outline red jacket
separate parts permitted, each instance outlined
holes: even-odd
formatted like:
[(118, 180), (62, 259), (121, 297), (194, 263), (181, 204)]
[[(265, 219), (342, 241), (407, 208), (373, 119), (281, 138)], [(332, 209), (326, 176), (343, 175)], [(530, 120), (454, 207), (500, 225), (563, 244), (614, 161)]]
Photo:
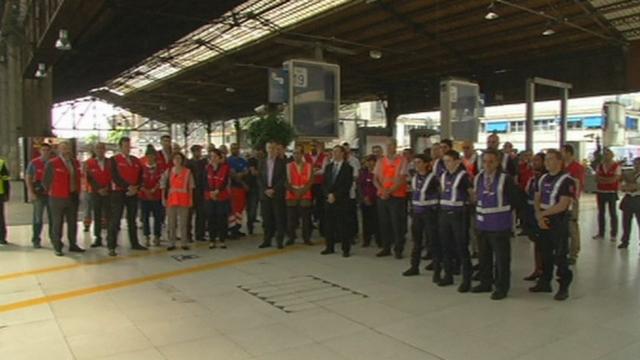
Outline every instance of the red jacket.
[[(48, 161), (48, 166), (51, 166), (52, 172), (50, 181), (48, 181), (49, 185), (48, 193), (50, 198), (67, 199), (71, 197), (71, 174), (64, 162), (60, 157), (55, 157)], [(79, 162), (73, 158), (72, 163), (75, 169), (75, 192), (76, 194), (80, 192), (80, 177), (82, 176)]]
[(139, 191), (139, 198), (143, 200), (162, 200), (162, 193), (160, 187), (160, 180), (164, 172), (157, 163), (156, 166), (152, 167), (148, 165), (142, 166), (142, 190), (146, 189), (153, 190), (148, 196), (145, 191)]
[[(323, 171), (325, 166), (327, 162), (327, 157), (324, 152), (322, 152), (317, 154), (315, 162), (311, 154), (305, 154), (305, 161), (312, 164), (314, 173), (319, 170)], [(324, 184), (324, 174), (319, 174), (314, 177), (314, 184)]]
[[(205, 200), (224, 201), (230, 198), (229, 180), (230, 174), (230, 168), (228, 164), (223, 163), (215, 170), (211, 164), (207, 165), (205, 169), (206, 178), (205, 191), (204, 196)], [(210, 191), (220, 190), (216, 200), (210, 198)]]
[(141, 185), (142, 175), (142, 167), (138, 158), (134, 156), (129, 155), (129, 163), (123, 154), (117, 154), (112, 157), (112, 176), (113, 190), (118, 191), (127, 191), (127, 186), (137, 185)]
[(110, 163), (109, 159), (104, 158), (104, 165), (102, 169), (100, 168), (98, 160), (95, 158), (91, 158), (86, 161), (87, 180), (91, 186), (91, 192), (94, 192), (102, 188), (108, 187), (112, 180), (111, 174)]

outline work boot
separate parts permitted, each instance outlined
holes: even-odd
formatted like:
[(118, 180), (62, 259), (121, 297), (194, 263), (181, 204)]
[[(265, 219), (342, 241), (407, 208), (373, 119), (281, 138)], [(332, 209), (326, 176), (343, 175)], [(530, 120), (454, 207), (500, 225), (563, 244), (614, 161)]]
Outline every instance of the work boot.
[(529, 288), (529, 291), (533, 293), (550, 293), (552, 292), (552, 288), (550, 284), (545, 282), (539, 282), (534, 286)]
[(441, 276), (441, 270), (440, 268), (436, 266), (433, 271), (432, 282), (436, 284), (439, 284), (442, 279)]
[(412, 267), (405, 271), (404, 271), (402, 275), (407, 277), (419, 275), (419, 270), (416, 266), (412, 266)]
[(557, 292), (554, 297), (554, 299), (558, 301), (562, 301), (566, 300), (569, 296), (568, 285), (560, 285), (560, 286)]
[(459, 285), (458, 290), (458, 292), (462, 293), (466, 293), (470, 291), (471, 287), (471, 283), (470, 279), (466, 278), (468, 279), (463, 279), (463, 282)]
[(438, 286), (442, 287), (447, 286), (454, 284), (453, 275), (449, 273), (445, 273), (444, 277), (438, 282)]

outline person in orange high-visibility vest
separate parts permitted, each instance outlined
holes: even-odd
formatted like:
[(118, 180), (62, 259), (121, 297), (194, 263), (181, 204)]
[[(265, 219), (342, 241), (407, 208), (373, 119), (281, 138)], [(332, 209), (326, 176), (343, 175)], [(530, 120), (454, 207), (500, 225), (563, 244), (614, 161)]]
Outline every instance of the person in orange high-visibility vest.
[(195, 186), (191, 171), (186, 166), (186, 157), (181, 153), (174, 153), (171, 157), (173, 167), (167, 169), (162, 180), (162, 194), (163, 202), (167, 210), (167, 227), (168, 239), (171, 245), (166, 249), (170, 251), (176, 249), (177, 232), (179, 232), (183, 250), (189, 250), (188, 244), (189, 240), (187, 223), (189, 218), (189, 210), (193, 204), (193, 190)]
[(293, 152), (294, 161), (287, 165), (286, 199), (287, 207), (287, 220), (288, 240), (286, 245), (291, 245), (295, 243), (296, 235), (296, 229), (301, 220), (302, 224), (302, 237), (305, 244), (312, 245), (311, 239), (311, 219), (312, 195), (311, 188), (314, 182), (313, 171), (313, 167), (311, 163), (305, 161), (303, 146), (296, 146)]
[(397, 146), (396, 139), (390, 138), (387, 141), (387, 152), (385, 156), (378, 160), (374, 170), (374, 183), (378, 191), (378, 207), (381, 237), (384, 242), (384, 247), (376, 256), (381, 257), (391, 255), (391, 247), (394, 246), (395, 256), (397, 259), (401, 259), (405, 243), (405, 231), (406, 225), (402, 222), (406, 221), (407, 173), (407, 165), (406, 158), (400, 154), (396, 154)]

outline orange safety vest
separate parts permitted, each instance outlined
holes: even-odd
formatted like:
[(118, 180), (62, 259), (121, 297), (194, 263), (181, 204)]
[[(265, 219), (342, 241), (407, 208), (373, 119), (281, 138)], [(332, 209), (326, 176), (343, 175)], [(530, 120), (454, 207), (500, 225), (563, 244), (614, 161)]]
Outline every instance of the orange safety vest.
[[(288, 166), (289, 166), (288, 172), (290, 184), (295, 188), (301, 188), (305, 186), (309, 181), (312, 175), (312, 164), (308, 162), (303, 163), (303, 169), (301, 174), (298, 166), (295, 162), (291, 162)], [(296, 200), (296, 196), (294, 192), (290, 191), (287, 191), (286, 200)], [(312, 194), (310, 190), (302, 196), (301, 200), (312, 200)]]
[[(395, 184), (395, 180), (398, 169), (402, 166), (403, 158), (402, 156), (396, 156), (396, 159), (392, 162), (388, 161), (390, 160), (386, 156), (382, 158), (382, 184), (385, 189), (391, 189)], [(407, 196), (407, 184), (404, 184), (391, 194), (391, 196), (399, 198), (403, 198)]]
[(193, 198), (191, 193), (190, 182), (191, 173), (188, 168), (184, 168), (180, 173), (175, 173), (174, 169), (168, 169), (169, 183), (169, 187), (167, 201), (167, 207), (192, 207)]

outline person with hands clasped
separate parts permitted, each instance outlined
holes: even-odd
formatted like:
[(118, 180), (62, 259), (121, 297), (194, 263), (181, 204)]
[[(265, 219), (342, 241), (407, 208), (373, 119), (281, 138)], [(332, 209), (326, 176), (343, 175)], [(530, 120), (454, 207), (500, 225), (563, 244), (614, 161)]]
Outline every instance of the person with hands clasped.
[(205, 167), (204, 176), (204, 185), (207, 214), (207, 220), (210, 244), (208, 248), (213, 249), (217, 247), (217, 242), (219, 239), (221, 248), (226, 249), (226, 240), (228, 236), (228, 218), (231, 210), (230, 199), (231, 195), (229, 186), (230, 178), (230, 167), (225, 161), (223, 153), (217, 149), (210, 150), (210, 163)]
[(188, 242), (189, 238), (187, 223), (189, 219), (189, 210), (193, 205), (193, 190), (195, 187), (194, 181), (190, 169), (186, 167), (186, 157), (181, 153), (178, 152), (171, 155), (172, 167), (166, 170), (161, 181), (162, 195), (162, 200), (167, 210), (167, 227), (168, 239), (171, 245), (166, 249), (171, 251), (176, 249), (177, 234), (179, 232), (183, 250), (189, 250)]
[(542, 264), (543, 272), (536, 285), (528, 290), (535, 293), (539, 292), (552, 293), (551, 281), (553, 276), (554, 264), (557, 268), (556, 273), (558, 277), (559, 289), (554, 298), (559, 301), (566, 300), (569, 295), (569, 286), (573, 278), (573, 274), (568, 265), (570, 207), (575, 198), (575, 180), (567, 173), (563, 171), (563, 162), (561, 153), (556, 150), (548, 150), (545, 159), (545, 166), (548, 172), (540, 177), (537, 184), (535, 199), (535, 215), (540, 231), (540, 247), (542, 254)]
[(296, 229), (301, 219), (302, 227), (302, 237), (305, 244), (312, 245), (311, 240), (311, 218), (312, 196), (311, 188), (313, 184), (313, 173), (312, 164), (305, 161), (304, 154), (302, 146), (296, 146), (293, 152), (294, 161), (287, 165), (287, 181), (286, 185), (287, 189), (286, 197), (287, 211), (288, 240), (286, 245), (290, 245), (294, 244), (296, 237)]

